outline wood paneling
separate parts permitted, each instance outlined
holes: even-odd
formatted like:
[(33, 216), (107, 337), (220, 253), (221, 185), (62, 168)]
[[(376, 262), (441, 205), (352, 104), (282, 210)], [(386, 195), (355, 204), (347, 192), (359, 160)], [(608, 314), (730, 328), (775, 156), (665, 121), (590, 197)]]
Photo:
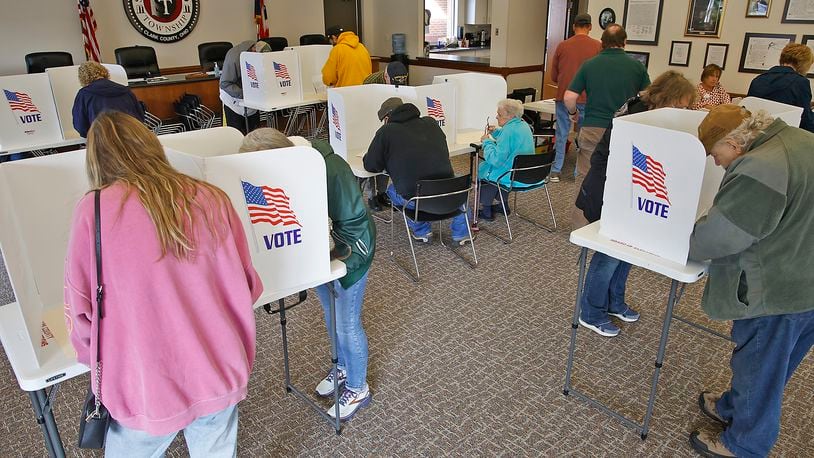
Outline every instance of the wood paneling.
[(166, 120), (176, 118), (173, 103), (185, 94), (195, 94), (199, 96), (203, 104), (216, 113), (222, 113), (222, 106), (219, 96), (219, 82), (217, 78), (210, 78), (206, 79), (194, 79), (162, 82), (146, 85), (130, 86), (136, 97), (147, 105), (148, 111), (162, 119)]

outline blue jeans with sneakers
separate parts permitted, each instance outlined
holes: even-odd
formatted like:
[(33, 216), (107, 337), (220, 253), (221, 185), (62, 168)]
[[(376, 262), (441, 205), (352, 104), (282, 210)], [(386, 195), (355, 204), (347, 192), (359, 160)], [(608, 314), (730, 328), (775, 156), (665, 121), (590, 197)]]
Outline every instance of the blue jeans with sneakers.
[(730, 360), (732, 372), (731, 387), (716, 404), (716, 412), (731, 425), (721, 434), (721, 440), (728, 450), (740, 457), (763, 457), (768, 455), (779, 435), (782, 401), (785, 385), (814, 343), (814, 311), (770, 316), (733, 321), (731, 336), (736, 345)]
[(609, 322), (608, 312), (621, 313), (627, 309), (624, 298), (627, 278), (631, 268), (630, 264), (596, 251), (591, 260), (590, 265), (586, 274), (585, 283), (581, 300), (581, 319), (589, 324), (596, 325)]
[[(450, 229), (453, 240), (461, 240), (469, 238), (469, 233), (467, 227), (466, 216), (462, 213), (451, 220)], [(410, 229), (415, 236), (420, 237), (425, 236), (431, 232), (431, 223), (427, 222), (418, 222), (412, 221), (408, 216), (407, 223)], [(406, 199), (399, 195), (391, 183), (387, 190), (388, 197), (395, 206), (402, 206), (407, 205), (406, 209), (414, 209), (414, 202), (407, 203)]]
[[(345, 290), (337, 279), (333, 284), (337, 295), (335, 300), (337, 340), (338, 367), (347, 372), (346, 388), (359, 393), (365, 388), (369, 353), (368, 346), (368, 340), (362, 324), (362, 306), (369, 272), (366, 272), (359, 280)], [(329, 304), (330, 294), (327, 285), (319, 285), (315, 290), (323, 307), (326, 327), (330, 326)]]
[[(551, 173), (560, 173), (562, 169), (566, 152), (566, 147), (570, 130), (572, 125), (572, 121), (564, 102), (556, 100), (555, 105), (556, 120), (555, 129), (555, 158), (551, 169)], [(577, 103), (577, 108), (579, 115), (579, 124), (582, 125), (584, 119), (585, 105)]]
[[(238, 414), (237, 405), (233, 405), (213, 414), (199, 417), (183, 429), (188, 450), (191, 457), (209, 457), (228, 458), (235, 457), (237, 448)], [(110, 425), (106, 438), (105, 451), (105, 457), (149, 457), (164, 456), (164, 453), (179, 432), (175, 432), (162, 436), (154, 436), (139, 430), (127, 428), (113, 420)]]

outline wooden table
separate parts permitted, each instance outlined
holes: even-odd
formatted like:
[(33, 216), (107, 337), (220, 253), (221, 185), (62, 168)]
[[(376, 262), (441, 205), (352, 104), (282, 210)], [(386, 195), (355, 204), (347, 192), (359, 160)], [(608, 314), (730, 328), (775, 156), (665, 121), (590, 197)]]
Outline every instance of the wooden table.
[(149, 83), (144, 81), (132, 82), (128, 85), (138, 99), (145, 103), (149, 112), (164, 120), (177, 118), (173, 104), (185, 94), (194, 94), (200, 97), (202, 103), (218, 115), (222, 112), (222, 104), (219, 97), (219, 79), (215, 76), (211, 75), (201, 78), (187, 79), (185, 74), (167, 75), (165, 80)]

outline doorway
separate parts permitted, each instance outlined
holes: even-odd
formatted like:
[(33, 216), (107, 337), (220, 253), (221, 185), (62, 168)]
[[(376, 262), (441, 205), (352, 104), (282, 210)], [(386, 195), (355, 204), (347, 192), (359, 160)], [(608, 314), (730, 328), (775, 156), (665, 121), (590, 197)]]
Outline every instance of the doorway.
[(362, 39), (361, 20), (361, 0), (323, 0), (325, 27), (339, 26), (346, 30), (353, 30)]
[(548, 70), (550, 64), (550, 60), (559, 44), (566, 39), (573, 35), (573, 29), (572, 25), (577, 14), (581, 13), (580, 8), (587, 9), (587, 1), (583, 0), (550, 0), (549, 3), (546, 34), (546, 44), (544, 66), (545, 64), (542, 98), (547, 99), (555, 97), (557, 92), (557, 85), (551, 81)]

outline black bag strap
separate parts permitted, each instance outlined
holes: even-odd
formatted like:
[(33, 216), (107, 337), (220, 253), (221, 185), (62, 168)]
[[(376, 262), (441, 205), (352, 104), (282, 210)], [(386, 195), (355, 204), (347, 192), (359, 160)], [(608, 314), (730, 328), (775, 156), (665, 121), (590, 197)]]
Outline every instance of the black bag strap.
[(96, 291), (96, 299), (97, 311), (96, 315), (97, 321), (97, 344), (96, 361), (98, 366), (100, 359), (98, 348), (100, 341), (100, 332), (101, 320), (103, 317), (102, 305), (103, 293), (103, 289), (101, 276), (102, 268), (101, 239), (100, 203), (100, 190), (96, 190), (94, 198), (95, 218), (95, 251), (96, 273), (97, 286)]

